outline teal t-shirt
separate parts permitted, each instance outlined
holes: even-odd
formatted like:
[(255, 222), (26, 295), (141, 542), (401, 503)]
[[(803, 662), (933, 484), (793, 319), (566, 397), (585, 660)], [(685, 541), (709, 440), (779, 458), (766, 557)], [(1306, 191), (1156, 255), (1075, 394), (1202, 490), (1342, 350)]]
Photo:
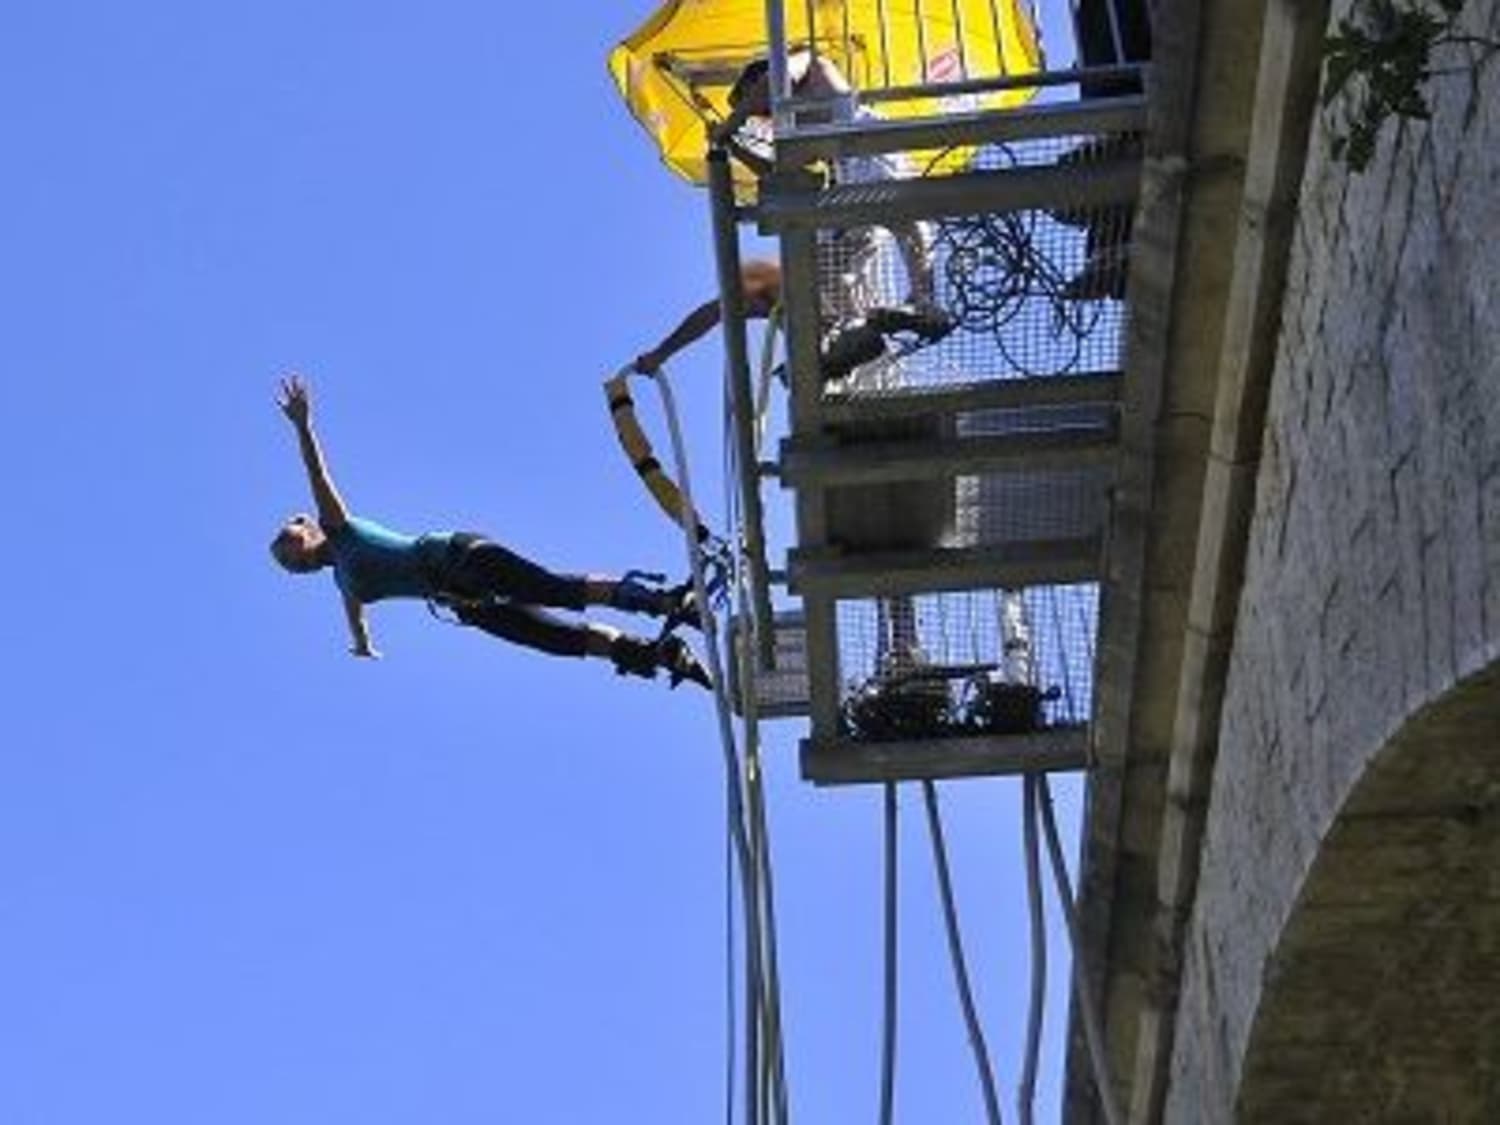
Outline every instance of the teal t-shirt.
[(346, 596), (361, 604), (394, 597), (429, 598), (437, 595), (439, 579), (452, 537), (452, 533), (431, 533), (413, 537), (390, 529), (369, 519), (350, 517), (346, 523), (329, 535), (335, 582)]

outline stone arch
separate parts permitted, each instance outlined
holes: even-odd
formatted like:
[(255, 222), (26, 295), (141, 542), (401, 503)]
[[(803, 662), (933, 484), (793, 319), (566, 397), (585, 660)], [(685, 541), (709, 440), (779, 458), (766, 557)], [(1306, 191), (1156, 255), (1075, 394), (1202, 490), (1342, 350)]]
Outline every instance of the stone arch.
[(1415, 713), (1371, 760), (1323, 840), (1264, 973), (1262, 992), (1250, 1034), (1237, 1101), (1239, 1121), (1283, 1124), (1299, 1122), (1500, 1121), (1500, 667), (1498, 660)]

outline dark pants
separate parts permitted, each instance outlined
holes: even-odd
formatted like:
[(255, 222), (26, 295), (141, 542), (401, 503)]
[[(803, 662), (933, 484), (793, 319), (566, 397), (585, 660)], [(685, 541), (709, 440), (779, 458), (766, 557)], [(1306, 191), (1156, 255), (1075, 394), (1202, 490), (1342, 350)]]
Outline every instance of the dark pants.
[(554, 655), (581, 657), (586, 655), (589, 632), (584, 624), (566, 621), (537, 607), (546, 606), (582, 610), (586, 604), (586, 582), (582, 576), (557, 574), (481, 536), (464, 533), (455, 536), (440, 584), (460, 621), (502, 639)]

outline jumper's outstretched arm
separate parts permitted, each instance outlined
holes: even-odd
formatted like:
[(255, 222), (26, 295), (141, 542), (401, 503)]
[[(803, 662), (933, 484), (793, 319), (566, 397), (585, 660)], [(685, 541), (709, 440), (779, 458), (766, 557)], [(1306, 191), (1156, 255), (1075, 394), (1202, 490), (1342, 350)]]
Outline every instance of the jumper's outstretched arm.
[(348, 509), (332, 481), (312, 424), (310, 396), (306, 383), (299, 375), (291, 374), (282, 380), (278, 402), (278, 406), (293, 425), (298, 439), (300, 455), (306, 470), (319, 521), (325, 531), (334, 531), (348, 522)]
[(342, 599), (346, 618), (352, 641), (350, 652), (357, 657), (379, 659), (380, 653), (373, 647), (363, 607), (358, 601), (346, 596)]

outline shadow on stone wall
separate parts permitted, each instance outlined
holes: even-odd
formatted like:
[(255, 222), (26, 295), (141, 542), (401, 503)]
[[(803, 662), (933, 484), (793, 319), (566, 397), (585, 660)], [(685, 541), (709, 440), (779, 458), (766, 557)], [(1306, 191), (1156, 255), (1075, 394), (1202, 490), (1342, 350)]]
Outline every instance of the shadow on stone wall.
[(1376, 755), (1342, 807), (1309, 873), (1266, 971), (1243, 1073), (1236, 1117), (1247, 1122), (1500, 1121), (1500, 662), (1495, 662), (1417, 713)]

